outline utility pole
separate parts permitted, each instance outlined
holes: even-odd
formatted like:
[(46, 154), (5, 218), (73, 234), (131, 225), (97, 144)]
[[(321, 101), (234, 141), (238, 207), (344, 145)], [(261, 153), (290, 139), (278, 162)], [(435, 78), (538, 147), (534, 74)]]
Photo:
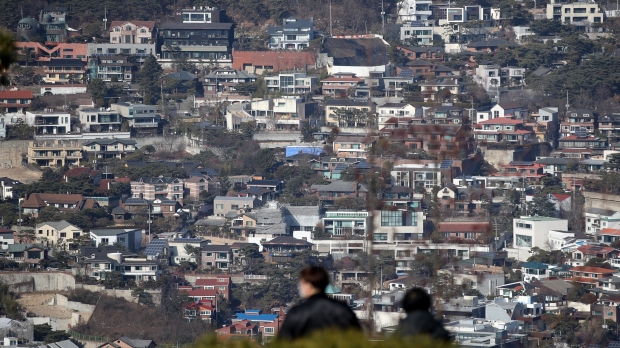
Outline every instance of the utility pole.
[(384, 5), (384, 1), (382, 0), (381, 8), (382, 26), (382, 33), (385, 37), (385, 16)]
[(104, 31), (107, 31), (107, 6), (104, 6), (104, 20), (103, 18), (104, 26)]

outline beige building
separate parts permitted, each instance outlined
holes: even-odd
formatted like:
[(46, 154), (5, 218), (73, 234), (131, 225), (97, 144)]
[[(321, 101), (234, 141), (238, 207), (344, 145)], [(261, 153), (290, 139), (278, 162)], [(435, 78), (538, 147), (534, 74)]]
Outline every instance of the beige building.
[(48, 167), (70, 165), (70, 166), (79, 165), (82, 158), (82, 146), (76, 141), (50, 140), (46, 140), (44, 141), (33, 141), (29, 142), (27, 159), (29, 164), (35, 164), (44, 167)]
[(158, 177), (154, 178), (140, 178), (136, 181), (131, 181), (132, 198), (136, 198), (150, 200), (160, 199), (175, 200), (182, 203), (184, 195), (184, 183), (182, 179), (166, 177)]
[(45, 222), (37, 225), (35, 230), (37, 241), (44, 244), (49, 247), (54, 247), (67, 241), (82, 236), (82, 230), (76, 226), (73, 225), (64, 220), (56, 222)]
[[(331, 99), (326, 102), (326, 117), (325, 122), (327, 126), (348, 127), (368, 127), (375, 124), (376, 103), (372, 102), (364, 102), (340, 99)], [(348, 110), (352, 111), (357, 110), (368, 113), (368, 116), (373, 118), (373, 120), (349, 119), (338, 119), (336, 112), (339, 110)]]
[(190, 199), (194, 200), (198, 200), (201, 191), (208, 191), (208, 183), (207, 179), (203, 176), (192, 176), (185, 180), (185, 189)]
[(560, 21), (564, 24), (570, 24), (580, 26), (588, 26), (593, 23), (602, 23), (604, 20), (604, 14), (596, 2), (578, 2), (568, 3), (560, 1), (552, 1), (547, 5), (547, 9), (546, 11), (547, 19), (551, 19)]
[(337, 157), (354, 158), (366, 158), (372, 146), (376, 142), (376, 138), (372, 137), (339, 136), (333, 141), (333, 150)]
[(110, 43), (116, 44), (119, 43), (140, 44), (144, 44), (152, 42), (153, 34), (154, 34), (155, 22), (153, 21), (113, 21), (110, 26)]
[(259, 200), (255, 198), (251, 197), (239, 197), (217, 196), (214, 200), (214, 215), (217, 216), (224, 217), (228, 213), (232, 211), (236, 212), (240, 209), (248, 209), (246, 208), (254, 209), (259, 206)]

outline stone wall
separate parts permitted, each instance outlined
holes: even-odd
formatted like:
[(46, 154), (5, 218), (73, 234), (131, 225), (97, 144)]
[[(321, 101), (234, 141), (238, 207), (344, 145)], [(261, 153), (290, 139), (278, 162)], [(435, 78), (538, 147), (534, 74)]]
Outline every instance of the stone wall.
[(22, 156), (27, 154), (29, 140), (6, 140), (4, 141), (0, 141), (0, 169), (19, 167), (21, 167), (22, 160)]
[[(9, 285), (17, 285), (16, 292), (33, 291), (69, 291), (75, 289), (75, 279), (72, 275), (61, 272), (0, 272), (0, 281)], [(33, 282), (33, 285), (25, 287), (21, 285), (28, 282)]]
[(595, 192), (590, 192), (584, 191), (583, 193), (585, 200), (585, 210), (592, 208), (606, 209), (611, 210), (620, 211), (620, 195), (606, 194), (599, 193)]
[(486, 147), (480, 147), (485, 160), (494, 167), (499, 170), (504, 165), (508, 164), (512, 161), (535, 161), (537, 156), (545, 155), (547, 144), (538, 144), (534, 146), (522, 147), (514, 149), (490, 149)]
[(54, 305), (61, 306), (79, 312), (90, 313), (94, 312), (96, 306), (94, 305), (85, 304), (80, 302), (70, 301), (66, 296), (59, 294), (55, 294), (49, 304)]

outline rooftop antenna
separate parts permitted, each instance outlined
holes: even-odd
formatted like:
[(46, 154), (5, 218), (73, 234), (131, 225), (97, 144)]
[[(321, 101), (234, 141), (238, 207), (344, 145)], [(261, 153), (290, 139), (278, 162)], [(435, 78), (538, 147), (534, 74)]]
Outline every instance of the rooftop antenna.
[(107, 31), (107, 6), (104, 6), (104, 20), (103, 18), (104, 26), (104, 31)]

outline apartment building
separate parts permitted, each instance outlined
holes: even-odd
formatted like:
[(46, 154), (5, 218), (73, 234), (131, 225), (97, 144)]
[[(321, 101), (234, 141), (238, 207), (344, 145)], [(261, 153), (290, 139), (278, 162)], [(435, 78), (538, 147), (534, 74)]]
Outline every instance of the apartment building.
[(374, 243), (406, 243), (423, 239), (424, 226), (424, 213), (421, 211), (412, 211), (395, 209), (393, 210), (387, 210), (375, 211), (373, 215), (373, 225), (375, 229), (373, 236)]
[(81, 59), (73, 58), (52, 58), (45, 65), (44, 77), (42, 78), (44, 82), (53, 84), (58, 83), (79, 83), (85, 76), (85, 64)]
[(29, 141), (27, 159), (28, 157), (28, 163), (38, 165), (42, 167), (69, 166), (79, 165), (82, 158), (82, 147), (80, 143), (76, 141), (50, 140), (43, 141)]
[(26, 112), (26, 123), (36, 128), (36, 133), (40, 135), (51, 134), (55, 135), (58, 134), (66, 134), (71, 132), (71, 115), (68, 113), (56, 113), (50, 112), (38, 113)]
[(225, 10), (219, 10), (215, 8), (194, 6), (190, 9), (182, 9), (174, 22), (163, 22), (158, 29), (158, 35), (162, 50), (161, 57), (157, 60), (165, 67), (171, 66), (174, 59), (183, 56), (191, 62), (199, 64), (213, 64), (232, 63), (231, 54), (234, 37), (234, 24), (228, 17)]
[(283, 25), (280, 27), (273, 27), (269, 28), (268, 33), (270, 37), (268, 44), (270, 49), (278, 49), (301, 50), (309, 47), (310, 41), (314, 40), (314, 23), (313, 18), (307, 19), (296, 19), (291, 17), (291, 18), (283, 18)]
[(186, 193), (189, 198), (196, 201), (198, 200), (202, 191), (208, 192), (209, 188), (208, 181), (206, 177), (193, 175), (189, 178), (184, 180), (185, 190)]
[(87, 52), (89, 57), (95, 57), (109, 55), (131, 55), (136, 57), (138, 62), (143, 62), (146, 57), (151, 56), (156, 56), (157, 53), (156, 48), (156, 44), (154, 43), (87, 43)]
[(183, 179), (168, 177), (158, 177), (154, 178), (139, 178), (138, 180), (130, 182), (132, 194), (132, 198), (137, 198), (149, 200), (161, 199), (162, 200), (173, 200), (182, 202), (184, 194), (184, 184)]
[(479, 128), (474, 129), (474, 136), (478, 142), (496, 143), (505, 142), (521, 145), (536, 142), (538, 139), (532, 129), (525, 126), (522, 120), (507, 118), (497, 118), (477, 123)]
[(155, 21), (112, 21), (110, 24), (109, 34), (110, 38), (110, 43), (115, 44), (136, 44), (138, 43), (143, 44), (152, 43), (155, 32)]
[(310, 93), (318, 87), (318, 76), (309, 76), (303, 72), (283, 72), (275, 76), (268, 76), (264, 78), (266, 86), (269, 92), (279, 92), (283, 94), (297, 94), (295, 95)]

